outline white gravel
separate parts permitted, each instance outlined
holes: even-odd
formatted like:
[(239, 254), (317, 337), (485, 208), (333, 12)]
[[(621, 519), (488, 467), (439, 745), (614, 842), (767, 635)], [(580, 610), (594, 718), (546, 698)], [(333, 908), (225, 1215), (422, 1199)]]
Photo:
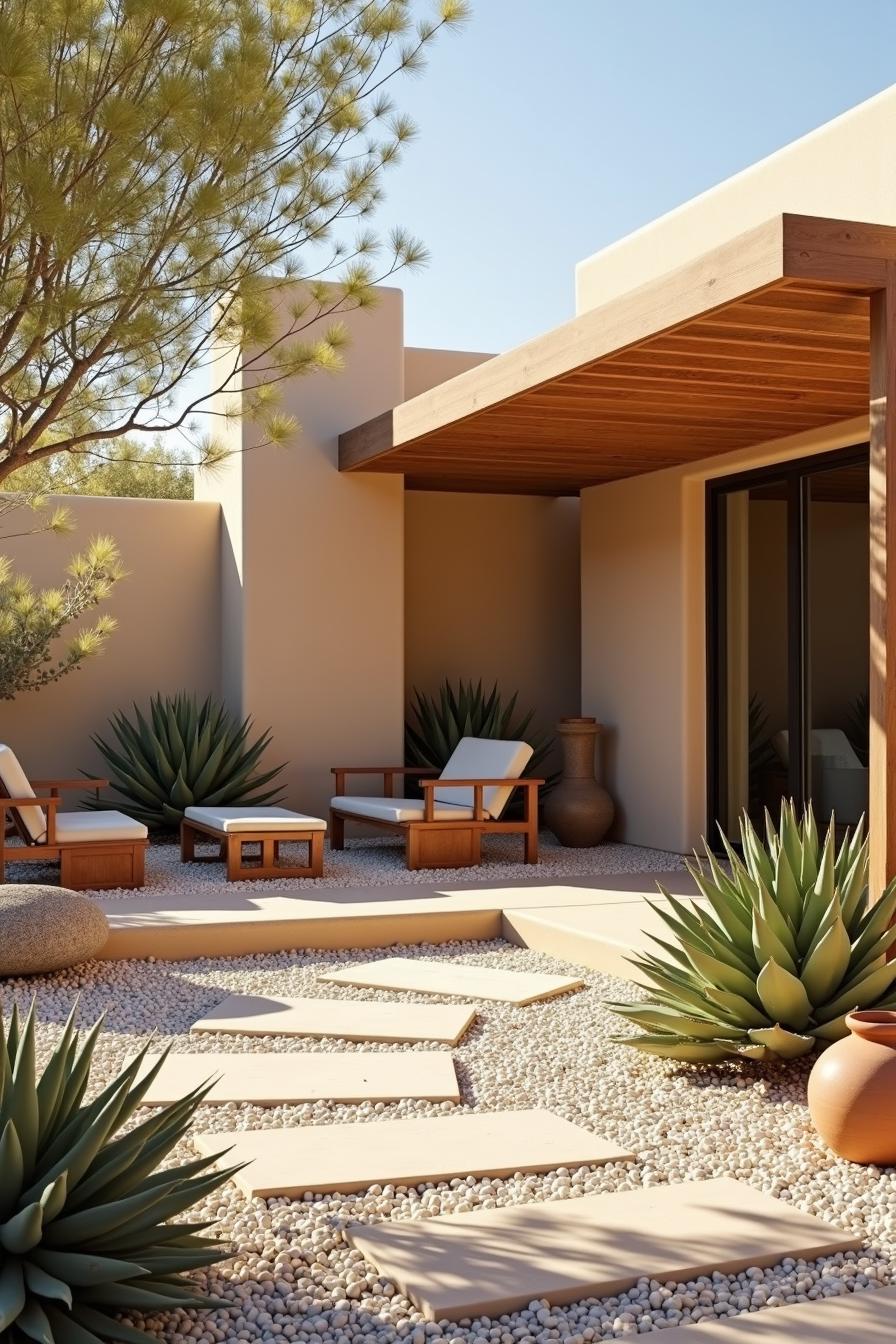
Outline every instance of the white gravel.
[[(531, 1339), (543, 1344), (612, 1338), (888, 1284), (896, 1266), (896, 1172), (848, 1165), (829, 1154), (807, 1124), (804, 1062), (775, 1067), (731, 1065), (698, 1072), (641, 1056), (608, 1041), (616, 1026), (599, 1002), (625, 995), (625, 986), (610, 977), (585, 970), (587, 990), (526, 1008), (482, 1001), (475, 1025), (454, 1052), (463, 1093), (462, 1110), (493, 1110), (538, 1105), (623, 1143), (639, 1155), (637, 1162), (497, 1180), (474, 1178), (412, 1188), (375, 1186), (354, 1195), (309, 1193), (304, 1200), (248, 1200), (229, 1184), (206, 1201), (199, 1216), (214, 1218), (233, 1247), (233, 1258), (208, 1273), (207, 1289), (233, 1306), (207, 1314), (181, 1312), (142, 1323), (152, 1334), (171, 1343), (292, 1340), (305, 1344), (425, 1343), (431, 1336), (509, 1344)], [(667, 1284), (641, 1278), (626, 1294), (559, 1308), (538, 1300), (513, 1315), (453, 1324), (430, 1324), (344, 1240), (342, 1228), (350, 1220), (426, 1218), (459, 1211), (561, 1199), (723, 1175), (732, 1176), (861, 1234), (868, 1250), (809, 1262), (787, 1260), (773, 1268)], [(42, 1051), (49, 1051), (77, 994), (83, 1023), (105, 1011), (107, 1028), (98, 1048), (98, 1075), (105, 1077), (128, 1058), (153, 1027), (179, 1051), (415, 1049), (427, 1046), (362, 1046), (346, 1043), (186, 1034), (190, 1024), (229, 992), (305, 994), (361, 1000), (383, 997), (375, 991), (318, 983), (322, 968), (382, 956), (386, 948), (357, 952), (286, 954), (190, 962), (90, 964), (73, 973), (0, 984), (3, 1007), (38, 996)], [(397, 1104), (203, 1107), (197, 1122), (204, 1130), (367, 1121), (452, 1112), (452, 1105), (408, 1101)], [(562, 962), (496, 941), (410, 948), (405, 954), (522, 970), (562, 971)]]
[[(391, 838), (350, 840), (345, 851), (325, 850), (324, 876), (320, 879), (282, 878), (227, 883), (223, 863), (180, 863), (179, 846), (154, 840), (147, 853), (146, 882), (142, 890), (103, 891), (103, 897), (128, 899), (150, 893), (221, 894), (247, 892), (319, 890), (323, 887), (341, 887), (422, 884), (456, 885), (478, 883), (501, 884), (523, 880), (549, 883), (566, 878), (587, 878), (593, 875), (626, 872), (658, 872), (682, 867), (682, 855), (616, 843), (574, 850), (560, 846), (548, 831), (540, 836), (540, 862), (536, 867), (522, 862), (522, 844), (520, 836), (486, 836), (483, 842), (483, 864), (477, 868), (406, 870), (402, 843)], [(58, 871), (50, 866), (7, 864), (7, 882), (58, 881)], [(282, 854), (304, 864), (307, 846), (283, 845)], [(214, 847), (197, 846), (197, 853), (214, 853)]]

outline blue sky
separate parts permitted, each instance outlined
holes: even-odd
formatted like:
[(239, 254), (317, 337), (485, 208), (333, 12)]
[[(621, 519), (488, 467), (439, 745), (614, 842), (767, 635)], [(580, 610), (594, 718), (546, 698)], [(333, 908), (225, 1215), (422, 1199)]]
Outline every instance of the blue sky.
[(896, 81), (896, 0), (510, 0), (473, 0), (474, 20), (459, 34), (440, 38), (421, 77), (393, 84), (395, 101), (417, 121), (420, 135), (385, 181), (387, 201), (380, 215), (384, 226), (400, 222), (425, 241), (433, 257), (425, 272), (400, 278), (406, 293), (406, 343), (492, 351), (507, 348), (572, 316), (574, 263)]

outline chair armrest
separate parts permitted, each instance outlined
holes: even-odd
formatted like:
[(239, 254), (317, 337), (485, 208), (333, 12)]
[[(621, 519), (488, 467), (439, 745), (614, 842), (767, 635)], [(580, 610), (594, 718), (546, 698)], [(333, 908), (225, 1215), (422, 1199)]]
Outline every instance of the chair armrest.
[(380, 775), (383, 780), (383, 796), (388, 797), (393, 797), (393, 780), (395, 776), (399, 776), (427, 774), (437, 774), (437, 770), (423, 767), (409, 766), (360, 766), (358, 767), (332, 767), (331, 772), (335, 778), (335, 790), (337, 796), (344, 794), (346, 776), (351, 774), (368, 775)]
[(416, 766), (352, 766), (348, 767), (331, 767), (331, 773), (344, 775), (353, 774), (387, 774), (398, 775), (421, 774), (434, 774), (438, 773), (436, 769)]
[(540, 786), (547, 782), (543, 779), (526, 777), (513, 779), (503, 778), (446, 779), (440, 777), (436, 779), (419, 779), (420, 787), (424, 789), (431, 789), (445, 787), (513, 787)]
[(537, 804), (537, 790), (545, 781), (537, 778), (497, 779), (491, 778), (469, 779), (444, 779), (440, 777), (436, 780), (422, 779), (418, 781), (424, 793), (424, 821), (434, 821), (434, 792), (436, 788), (472, 788), (474, 795), (474, 820), (483, 822), (486, 818), (484, 803), (484, 789), (488, 787), (521, 788), (526, 789), (526, 816)]
[(56, 814), (60, 801), (58, 796), (34, 796), (26, 798), (18, 798), (0, 797), (0, 848), (3, 844), (3, 838), (6, 826), (7, 813), (22, 807), (30, 807), (37, 806), (45, 809), (47, 813), (47, 831), (44, 843), (51, 845), (55, 843)]
[(108, 788), (110, 783), (107, 779), (83, 777), (79, 779), (31, 779), (30, 782), (35, 789), (48, 789), (52, 791), (90, 789), (98, 791), (103, 788)]

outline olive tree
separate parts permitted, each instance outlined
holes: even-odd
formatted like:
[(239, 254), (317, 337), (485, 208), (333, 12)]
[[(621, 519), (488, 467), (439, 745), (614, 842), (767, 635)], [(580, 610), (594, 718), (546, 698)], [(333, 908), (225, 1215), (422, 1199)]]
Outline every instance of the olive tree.
[[(442, 0), (432, 14), (407, 0), (21, 0), (0, 1), (0, 481), (25, 464), (61, 453), (102, 452), (103, 444), (123, 437), (188, 428), (195, 411), (229, 384), (233, 368), (210, 355), (223, 345), (250, 347), (259, 386), (245, 410), (261, 422), (261, 441), (282, 441), (294, 427), (277, 409), (276, 386), (285, 377), (338, 366), (346, 335), (337, 318), (346, 308), (372, 303), (374, 283), (424, 257), (420, 244), (400, 230), (382, 239), (366, 225), (381, 196), (384, 173), (414, 131), (387, 94), (395, 75), (416, 70), (433, 35), (465, 18), (465, 0)], [(301, 279), (285, 328), (273, 320), (273, 290), (283, 279)], [(185, 400), (177, 395), (203, 369), (210, 383)], [(215, 458), (213, 437), (199, 443), (200, 461)]]

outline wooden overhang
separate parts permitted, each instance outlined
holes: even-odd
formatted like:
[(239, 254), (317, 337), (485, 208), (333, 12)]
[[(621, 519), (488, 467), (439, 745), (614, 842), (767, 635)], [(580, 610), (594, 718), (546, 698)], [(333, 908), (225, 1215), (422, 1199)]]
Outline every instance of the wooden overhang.
[(407, 488), (562, 495), (602, 482), (695, 461), (869, 413), (870, 295), (887, 287), (887, 268), (896, 258), (896, 228), (783, 213), (687, 264), (437, 386), (339, 437), (339, 464), (342, 471), (403, 473)]

